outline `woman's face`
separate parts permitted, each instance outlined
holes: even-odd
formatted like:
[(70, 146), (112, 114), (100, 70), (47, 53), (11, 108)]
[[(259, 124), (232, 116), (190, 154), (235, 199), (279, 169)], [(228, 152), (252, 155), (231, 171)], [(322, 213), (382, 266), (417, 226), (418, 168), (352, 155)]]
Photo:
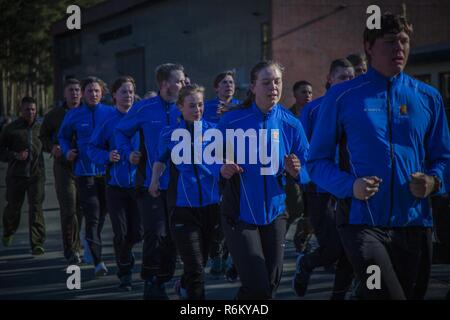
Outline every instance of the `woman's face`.
[(94, 83), (89, 83), (85, 88), (83, 92), (83, 97), (87, 105), (92, 106), (96, 105), (101, 101), (102, 95), (102, 90), (100, 84), (96, 82), (92, 82)]
[(251, 90), (255, 97), (255, 101), (258, 107), (265, 109), (267, 109), (275, 105), (280, 100), (282, 92), (282, 76), (281, 72), (278, 67), (273, 66), (269, 66), (259, 71), (257, 75), (257, 79), (251, 85)]
[(203, 93), (196, 92), (187, 96), (183, 99), (183, 103), (180, 108), (182, 114), (185, 121), (190, 122), (197, 121), (201, 120), (203, 114), (204, 108), (204, 100)]
[(219, 82), (216, 91), (219, 98), (224, 100), (229, 98), (233, 96), (235, 91), (235, 83), (233, 78), (231, 75), (227, 75)]
[(133, 84), (130, 82), (124, 82), (119, 88), (117, 91), (112, 94), (117, 106), (127, 110), (131, 107), (134, 101), (134, 96), (135, 92)]

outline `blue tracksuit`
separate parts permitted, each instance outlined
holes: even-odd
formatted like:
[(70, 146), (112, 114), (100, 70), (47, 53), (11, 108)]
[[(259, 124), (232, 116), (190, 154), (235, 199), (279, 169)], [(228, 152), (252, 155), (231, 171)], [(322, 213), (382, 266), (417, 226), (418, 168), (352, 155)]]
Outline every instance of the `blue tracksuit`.
[(78, 155), (75, 161), (74, 174), (77, 176), (95, 176), (104, 175), (106, 170), (105, 165), (92, 162), (87, 153), (88, 145), (90, 139), (95, 128), (102, 125), (104, 121), (111, 117), (114, 113), (114, 108), (110, 106), (98, 103), (95, 107), (89, 107), (84, 104), (67, 112), (61, 125), (59, 130), (58, 137), (59, 143), (63, 152), (64, 156), (74, 147), (71, 144), (73, 136), (75, 136), (76, 140)]
[[(141, 169), (141, 164), (138, 165), (138, 172), (143, 178), (142, 186), (147, 187), (151, 184), (152, 167), (157, 158), (158, 148), (158, 142), (161, 131), (167, 125), (175, 124), (177, 121), (176, 115), (178, 114), (176, 104), (166, 102), (159, 96), (143, 100), (135, 104), (116, 126), (115, 131), (116, 141), (116, 145), (121, 155), (127, 159), (132, 151), (140, 151), (144, 153), (142, 160), (145, 167)], [(169, 178), (168, 172), (165, 172), (160, 179), (160, 186), (162, 190), (167, 189)], [(132, 139), (137, 132), (140, 136), (140, 149), (136, 150), (132, 143)]]
[[(308, 147), (308, 143), (300, 122), (290, 112), (278, 104), (268, 114), (263, 114), (254, 103), (250, 108), (242, 108), (225, 113), (219, 122), (217, 128), (226, 138), (226, 129), (244, 130), (246, 132), (245, 161), (244, 165), (239, 159), (241, 152), (236, 147), (240, 144), (235, 141), (234, 152), (235, 156), (232, 160), (243, 168), (243, 173), (234, 176), (229, 180), (238, 179), (227, 183), (229, 188), (225, 187), (223, 195), (222, 206), (228, 215), (251, 224), (260, 225), (265, 225), (269, 224), (285, 211), (285, 193), (284, 189), (285, 181), (284, 156), (293, 153), (300, 159), (302, 166), (304, 165)], [(272, 159), (271, 163), (262, 164), (259, 153), (264, 153), (260, 146), (266, 146)], [(262, 175), (261, 168), (268, 168), (276, 162), (278, 169), (273, 168), (271, 175)], [(301, 176), (301, 183), (307, 183), (308, 177), (302, 169)], [(267, 134), (263, 142), (264, 136), (259, 136), (260, 129), (267, 129)], [(278, 150), (278, 159), (273, 159), (272, 144), (274, 150)], [(252, 157), (257, 160), (255, 164), (250, 162)], [(224, 139), (228, 145), (233, 139)], [(249, 142), (252, 138), (254, 142), (249, 146)], [(260, 138), (262, 143), (256, 143)], [(251, 129), (256, 130), (252, 134)], [(225, 157), (230, 158), (229, 153)]]
[[(432, 219), (428, 199), (416, 199), (409, 190), (410, 175), (415, 172), (420, 172), (437, 177), (444, 182), (443, 174), (450, 155), (450, 138), (441, 95), (435, 89), (402, 73), (387, 79), (371, 67), (367, 73), (347, 82), (336, 85), (329, 89), (320, 107), (317, 125), (313, 133), (307, 167), (309, 174), (314, 182), (339, 198), (353, 197), (353, 183), (358, 177), (377, 176), (383, 180), (377, 193), (367, 201), (353, 200), (349, 215), (349, 223), (391, 227), (410, 226), (432, 226)], [(347, 172), (339, 169), (335, 163), (335, 152), (337, 143), (345, 136), (347, 143), (347, 150), (351, 169)]]
[[(203, 119), (206, 121), (213, 123), (218, 123), (220, 119), (220, 117), (217, 113), (218, 107), (220, 102), (219, 98), (216, 97), (215, 99), (209, 100), (205, 102), (204, 107)], [(229, 107), (238, 105), (242, 102), (239, 100), (234, 98), (233, 97), (228, 106), (230, 106)]]
[[(317, 116), (319, 112), (320, 105), (323, 100), (324, 96), (322, 96), (305, 105), (300, 115), (299, 119), (302, 124), (304, 130), (307, 138), (310, 143), (311, 141), (311, 137), (317, 121)], [(319, 186), (315, 186), (316, 188), (316, 192), (321, 193), (329, 193)], [(336, 155), (336, 163), (338, 160), (338, 149)]]
[[(88, 155), (92, 161), (97, 164), (103, 165), (109, 168), (107, 183), (109, 185), (124, 188), (134, 188), (135, 184), (136, 166), (131, 164), (125, 156), (121, 155), (120, 161), (111, 163), (109, 159), (109, 155), (110, 151), (117, 149), (115, 140), (114, 131), (117, 124), (126, 114), (121, 112), (117, 109), (115, 109), (115, 114), (104, 122), (102, 126), (98, 126), (93, 133), (88, 146)], [(135, 134), (132, 139), (132, 145), (135, 151), (139, 148), (139, 135)]]
[(325, 96), (322, 96), (306, 104), (302, 110), (299, 119), (302, 124), (304, 130), (308, 141), (312, 141), (311, 140), (313, 129), (317, 120), (318, 110), (322, 101), (324, 97)]
[[(204, 159), (197, 164), (194, 160), (194, 153), (198, 155), (203, 155), (204, 148), (210, 143), (202, 138), (206, 130), (213, 128), (212, 124), (202, 120), (196, 124), (201, 125), (201, 132), (198, 128), (199, 145), (202, 148), (194, 151), (194, 146), (193, 142), (196, 137), (193, 124), (188, 125), (182, 118), (180, 123), (164, 128), (161, 133), (158, 147), (159, 151), (158, 161), (165, 163), (169, 161), (170, 167), (165, 169), (170, 172), (170, 180), (168, 192), (168, 199), (173, 199), (173, 205), (179, 207), (203, 207), (219, 203), (218, 177), (214, 173), (212, 165), (206, 165)], [(178, 129), (184, 129), (186, 133), (189, 132), (191, 141), (187, 141), (187, 150), (189, 159), (188, 163), (183, 163), (175, 164), (171, 160), (171, 153), (176, 146), (180, 146), (183, 140), (175, 141), (171, 141), (172, 133)]]

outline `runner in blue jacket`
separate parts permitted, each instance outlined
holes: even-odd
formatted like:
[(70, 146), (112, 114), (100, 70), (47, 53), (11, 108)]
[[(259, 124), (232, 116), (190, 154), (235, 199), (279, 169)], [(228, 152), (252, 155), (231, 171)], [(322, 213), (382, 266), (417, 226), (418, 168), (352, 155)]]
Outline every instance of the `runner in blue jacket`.
[[(241, 101), (233, 97), (235, 93), (235, 72), (231, 70), (228, 70), (217, 74), (213, 82), (213, 86), (216, 92), (216, 98), (206, 101), (204, 107), (203, 119), (212, 123), (217, 124), (223, 114), (241, 103)], [(232, 263), (228, 265), (228, 260), (229, 253), (226, 245), (224, 236), (221, 227), (217, 231), (216, 237), (213, 241), (210, 254), (211, 262), (210, 274), (218, 280), (225, 273), (229, 281), (232, 282), (237, 279), (237, 272), (235, 267)]]
[[(77, 178), (77, 187), (80, 198), (80, 205), (82, 206), (86, 221), (86, 236), (87, 248), (85, 248), (85, 254), (91, 255), (95, 266), (95, 272), (96, 276), (107, 275), (107, 269), (102, 260), (101, 250), (102, 251), (101, 233), (107, 212), (105, 202), (105, 181), (104, 177), (106, 169), (104, 164), (95, 164), (88, 156), (87, 150), (89, 141), (95, 128), (101, 125), (114, 114), (114, 109), (109, 106), (101, 104), (100, 101), (105, 91), (105, 87), (104, 83), (101, 79), (94, 77), (89, 77), (82, 82), (82, 89), (84, 104), (77, 108), (69, 111), (65, 116), (58, 133), (58, 138), (63, 154), (68, 161), (75, 161), (74, 169), (74, 173)], [(72, 146), (72, 142), (75, 135), (76, 147)]]
[[(132, 290), (132, 271), (135, 260), (132, 251), (133, 246), (141, 240), (141, 220), (136, 203), (135, 190), (135, 184), (136, 166), (130, 163), (126, 157), (121, 156), (116, 147), (114, 132), (116, 125), (127, 113), (134, 101), (135, 87), (134, 79), (128, 76), (117, 78), (112, 86), (111, 93), (116, 106), (114, 114), (100, 126), (94, 130), (88, 148), (88, 155), (93, 162), (107, 167), (106, 179), (106, 202), (113, 229), (114, 237), (113, 241), (118, 271), (117, 275), (120, 281), (120, 288), (126, 290)], [(139, 145), (139, 135), (135, 134), (131, 141), (133, 146), (136, 150)]]
[[(303, 254), (299, 254), (296, 264), (296, 271), (293, 282), (293, 288), (298, 296), (304, 296), (306, 293), (310, 277), (314, 269), (320, 266), (327, 268), (335, 268), (335, 279), (331, 299), (343, 300), (344, 299), (353, 279), (353, 270), (344, 252), (336, 226), (335, 211), (335, 202), (330, 193), (311, 182), (304, 186), (305, 190), (305, 210), (308, 214), (318, 243), (319, 245), (310, 252)], [(326, 86), (327, 89), (342, 82), (350, 80), (354, 78), (354, 69), (351, 63), (345, 59), (336, 59), (331, 63)], [(317, 122), (317, 116), (324, 95), (305, 105), (300, 115), (300, 119), (309, 142)]]
[[(413, 285), (417, 280), (421, 257), (430, 257), (432, 219), (428, 196), (443, 190), (443, 174), (450, 156), (450, 138), (441, 95), (435, 89), (403, 73), (409, 53), (409, 39), (412, 29), (404, 17), (388, 14), (381, 17), (381, 29), (366, 30), (364, 34), (364, 44), (371, 66), (368, 72), (351, 81), (334, 86), (329, 90), (320, 107), (317, 125), (313, 133), (307, 167), (313, 181), (337, 197), (352, 200), (341, 201), (340, 209), (347, 221), (339, 229), (344, 248), (362, 286), (364, 298), (403, 299), (412, 298)], [(377, 265), (381, 272), (381, 290), (371, 290), (364, 284), (371, 273), (366, 271), (370, 265)], [(338, 167), (335, 163), (336, 146), (339, 142), (348, 155), (347, 166)]]
[(235, 94), (235, 72), (230, 70), (219, 73), (215, 78), (213, 83), (217, 96), (217, 97), (211, 100), (206, 101), (204, 107), (204, 112), (203, 119), (209, 122), (218, 123), (223, 112), (225, 112), (229, 109), (240, 104), (242, 102), (232, 96)]
[[(170, 224), (172, 233), (183, 263), (184, 273), (176, 289), (181, 297), (194, 300), (205, 299), (204, 276), (204, 268), (208, 260), (209, 251), (220, 225), (219, 194), (218, 176), (214, 175), (212, 165), (208, 165), (205, 160), (197, 157), (198, 161), (194, 161), (195, 155), (203, 155), (209, 139), (203, 139), (206, 132), (213, 127), (210, 123), (202, 119), (204, 88), (194, 84), (181, 88), (178, 104), (182, 113), (182, 118), (179, 123), (163, 129), (160, 137), (158, 161), (154, 165), (150, 192), (157, 197), (159, 193), (159, 183), (158, 179), (165, 167), (165, 163), (169, 162), (170, 179), (168, 191), (168, 202), (171, 220)], [(179, 132), (187, 134), (187, 138), (183, 137), (181, 142), (171, 140)], [(183, 154), (186, 158), (178, 159), (177, 149), (184, 144)], [(199, 147), (195, 146), (196, 142)]]
[[(308, 182), (300, 178), (300, 164), (305, 162), (308, 144), (300, 122), (288, 111), (278, 103), (282, 90), (282, 68), (275, 62), (260, 62), (252, 69), (249, 96), (240, 109), (228, 112), (222, 117), (217, 128), (221, 131), (227, 146), (225, 155), (226, 163), (220, 167), (220, 174), (225, 181), (222, 194), (222, 224), (229, 249), (243, 285), (237, 295), (237, 299), (268, 299), (273, 297), (281, 279), (284, 248), (284, 240), (286, 228), (285, 195), (284, 187), (286, 174), (291, 174), (297, 181)], [(234, 140), (253, 140), (253, 143), (245, 143), (239, 148), (239, 142), (235, 143), (234, 152), (229, 144)], [(228, 129), (232, 129), (237, 138), (226, 138)]]
[[(165, 190), (167, 189), (169, 177), (168, 173), (164, 173), (160, 178), (160, 187), (162, 191), (159, 197), (153, 198), (148, 191), (152, 175), (152, 166), (157, 159), (158, 147), (158, 140), (162, 129), (166, 126), (176, 123), (178, 114), (175, 102), (178, 96), (179, 91), (184, 85), (184, 68), (180, 65), (168, 63), (156, 67), (156, 80), (160, 89), (158, 96), (143, 100), (133, 106), (126, 116), (118, 124), (115, 130), (116, 146), (120, 154), (134, 164), (138, 166), (136, 175), (137, 201), (142, 220), (144, 232), (143, 257), (141, 276), (144, 281), (144, 299), (168, 299), (164, 283), (170, 280), (175, 272), (176, 256), (176, 250), (169, 233), (168, 220), (168, 215)], [(132, 138), (139, 132), (140, 142), (139, 149), (135, 149), (132, 144)]]

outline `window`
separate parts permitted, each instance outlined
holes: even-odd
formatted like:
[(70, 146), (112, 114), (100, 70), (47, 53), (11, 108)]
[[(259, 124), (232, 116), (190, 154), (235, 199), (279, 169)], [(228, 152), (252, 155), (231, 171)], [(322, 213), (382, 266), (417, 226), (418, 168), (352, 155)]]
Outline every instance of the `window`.
[(416, 75), (414, 76), (415, 78), (428, 84), (431, 84), (431, 75), (429, 74), (424, 74), (420, 75)]
[(261, 56), (262, 60), (269, 60), (270, 58), (270, 30), (269, 23), (262, 23), (261, 26), (262, 47)]
[(449, 121), (449, 127), (450, 125), (450, 71), (446, 72), (444, 72), (439, 74), (439, 85), (440, 91), (444, 101), (447, 117), (447, 121)]

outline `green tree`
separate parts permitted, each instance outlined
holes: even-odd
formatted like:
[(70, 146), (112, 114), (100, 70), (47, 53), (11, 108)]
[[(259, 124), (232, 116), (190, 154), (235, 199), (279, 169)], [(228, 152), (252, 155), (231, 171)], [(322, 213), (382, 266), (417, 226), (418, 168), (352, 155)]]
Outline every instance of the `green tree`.
[(25, 95), (31, 95), (37, 99), (41, 113), (43, 107), (47, 107), (52, 98), (52, 87), (53, 67), (51, 62), (53, 41), (50, 30), (53, 23), (67, 16), (66, 10), (69, 5), (75, 4), (84, 9), (104, 0), (81, 0), (77, 1), (63, 0), (50, 1), (46, 0), (18, 0), (14, 1), (6, 0), (0, 0), (0, 116), (14, 115), (20, 98)]

